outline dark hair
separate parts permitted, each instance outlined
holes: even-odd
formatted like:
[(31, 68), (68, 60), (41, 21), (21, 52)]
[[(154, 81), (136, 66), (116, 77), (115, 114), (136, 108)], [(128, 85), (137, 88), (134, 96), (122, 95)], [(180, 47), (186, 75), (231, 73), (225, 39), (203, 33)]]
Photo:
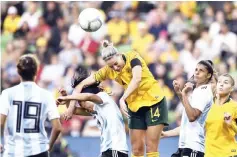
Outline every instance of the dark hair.
[[(72, 85), (71, 83), (72, 88), (74, 88), (85, 79), (88, 77), (89, 77), (90, 73), (89, 72), (85, 67), (81, 66), (79, 66), (76, 70), (72, 79)], [(91, 93), (96, 94), (100, 92), (102, 90), (97, 86), (101, 83), (97, 83), (93, 84), (89, 86), (83, 88), (81, 92), (82, 93)]]
[(26, 55), (21, 56), (17, 64), (17, 69), (18, 73), (22, 78), (25, 81), (33, 81), (35, 76), (37, 72), (38, 66), (37, 59), (35, 58), (36, 57), (30, 54), (28, 54)]
[(197, 64), (201, 64), (205, 66), (209, 74), (210, 72), (211, 76), (209, 79), (210, 81), (214, 73), (213, 64), (214, 63), (210, 60), (202, 60)]

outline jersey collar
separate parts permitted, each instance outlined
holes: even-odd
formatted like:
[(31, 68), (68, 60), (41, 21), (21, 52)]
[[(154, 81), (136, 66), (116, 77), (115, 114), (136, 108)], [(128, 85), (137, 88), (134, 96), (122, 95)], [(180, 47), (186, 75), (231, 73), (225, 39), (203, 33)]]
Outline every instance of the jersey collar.
[(27, 85), (28, 84), (37, 84), (33, 81), (23, 81), (25, 82), (21, 82), (21, 84)]

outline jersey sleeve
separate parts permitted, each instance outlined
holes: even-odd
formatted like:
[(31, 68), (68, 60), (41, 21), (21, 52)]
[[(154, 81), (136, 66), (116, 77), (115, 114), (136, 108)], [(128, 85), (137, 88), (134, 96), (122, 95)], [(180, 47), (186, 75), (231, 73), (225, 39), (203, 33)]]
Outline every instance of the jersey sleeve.
[(110, 78), (110, 72), (108, 71), (110, 71), (109, 67), (106, 66), (97, 71), (94, 75), (95, 80), (98, 82), (100, 82)]
[(60, 118), (60, 116), (57, 108), (56, 103), (52, 95), (50, 93), (48, 96), (47, 104), (46, 104), (48, 108), (47, 116), (49, 120), (56, 119), (56, 118)]
[(103, 92), (100, 92), (96, 95), (98, 96), (102, 99), (103, 103), (101, 104), (98, 105), (106, 105), (104, 104), (108, 103), (108, 97), (109, 97), (107, 93)]
[(141, 66), (142, 66), (141, 61), (137, 58), (133, 58), (135, 59), (132, 59), (130, 63), (131, 67), (132, 68), (138, 65)]
[(201, 111), (202, 112), (203, 112), (207, 104), (211, 102), (212, 98), (212, 96), (211, 89), (208, 88), (211, 88), (207, 85), (208, 86), (203, 86), (196, 90), (199, 90), (195, 92), (195, 94), (194, 92), (192, 96), (191, 105), (192, 107), (197, 109)]
[(5, 91), (3, 91), (1, 96), (0, 99), (1, 104), (0, 105), (0, 114), (7, 115), (8, 115), (9, 110), (10, 106), (10, 103), (7, 92)]

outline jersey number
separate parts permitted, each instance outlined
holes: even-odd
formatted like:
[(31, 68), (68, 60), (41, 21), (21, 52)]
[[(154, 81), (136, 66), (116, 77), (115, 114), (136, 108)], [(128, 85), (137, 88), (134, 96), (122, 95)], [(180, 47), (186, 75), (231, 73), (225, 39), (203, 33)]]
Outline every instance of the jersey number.
[(159, 110), (158, 106), (155, 110), (155, 112), (151, 107), (150, 110), (151, 114), (151, 118), (152, 122), (153, 122), (157, 121), (160, 116)]
[[(42, 103), (30, 102), (25, 102), (25, 103), (24, 107), (25, 105), (23, 116), (24, 119), (31, 119), (35, 120), (35, 123), (34, 128), (30, 129), (28, 128), (24, 128), (24, 133), (39, 133), (40, 131), (39, 127), (40, 121), (41, 104)], [(13, 101), (13, 105), (16, 105), (17, 107), (17, 119), (16, 132), (18, 132), (19, 134), (21, 127), (22, 111), (22, 101)], [(32, 107), (36, 109), (36, 112), (34, 114), (30, 114), (29, 111), (30, 107)]]

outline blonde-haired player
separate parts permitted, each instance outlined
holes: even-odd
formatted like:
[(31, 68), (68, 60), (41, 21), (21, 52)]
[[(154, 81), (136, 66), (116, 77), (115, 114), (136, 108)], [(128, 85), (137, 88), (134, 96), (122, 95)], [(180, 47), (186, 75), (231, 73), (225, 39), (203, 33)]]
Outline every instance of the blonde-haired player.
[(231, 99), (230, 96), (235, 84), (234, 79), (228, 74), (224, 74), (220, 76), (219, 76), (216, 89), (216, 96), (214, 100), (214, 103), (211, 108), (208, 114), (206, 121), (205, 130), (206, 130), (205, 153), (205, 157), (228, 157), (232, 156), (233, 157), (237, 156), (237, 142), (235, 138), (235, 137), (237, 133), (237, 102)]
[[(129, 124), (131, 140), (132, 150), (132, 156), (139, 157), (144, 156), (145, 144), (146, 146), (146, 157), (159, 157), (158, 148), (160, 135), (165, 125), (167, 125), (168, 117), (168, 112), (166, 104), (166, 100), (162, 89), (149, 70), (145, 62), (141, 56), (135, 51), (131, 51), (126, 53), (122, 53), (118, 52), (116, 48), (106, 40), (103, 44), (102, 57), (107, 65), (102, 68), (94, 74), (82, 81), (76, 88), (79, 93), (83, 88), (96, 82), (100, 82), (109, 79), (114, 80), (120, 84), (125, 90), (123, 95), (120, 100), (120, 104), (122, 111), (125, 115), (129, 115)], [(66, 114), (66, 119), (71, 116), (75, 107), (75, 102), (72, 101)]]

